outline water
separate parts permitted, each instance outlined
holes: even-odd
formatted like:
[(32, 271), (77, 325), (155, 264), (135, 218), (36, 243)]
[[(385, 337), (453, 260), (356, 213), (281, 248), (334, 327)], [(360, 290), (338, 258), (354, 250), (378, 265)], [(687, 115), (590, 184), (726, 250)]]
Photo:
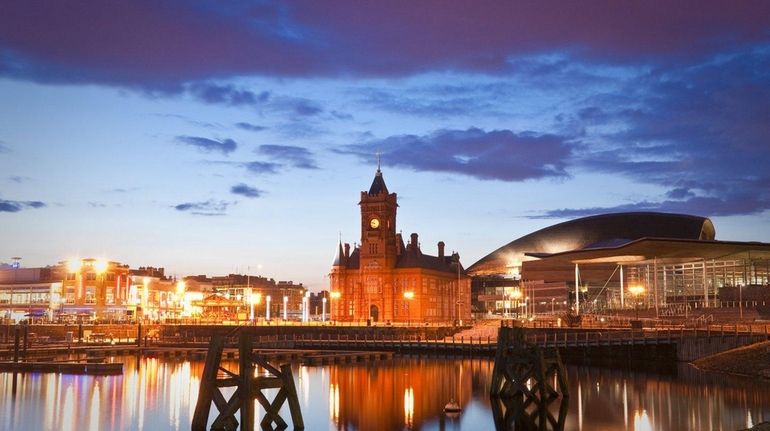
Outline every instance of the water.
[[(311, 367), (295, 366), (294, 373), (300, 402), (307, 430), (482, 430), (495, 429), (488, 394), (493, 362), (487, 359), (398, 358), (392, 361)], [(14, 394), (14, 375), (0, 373), (0, 430), (189, 430), (204, 363), (167, 359), (121, 357), (114, 360), (125, 363), (123, 376), (81, 376), (50, 374), (17, 374)], [(676, 376), (672, 375), (582, 367), (568, 367), (571, 394), (565, 430), (631, 430), (635, 431), (736, 430), (770, 419), (770, 385), (765, 381), (700, 372), (688, 366), (680, 366)], [(452, 397), (464, 407), (456, 420), (443, 415), (443, 407)], [(281, 414), (290, 423), (288, 409)]]

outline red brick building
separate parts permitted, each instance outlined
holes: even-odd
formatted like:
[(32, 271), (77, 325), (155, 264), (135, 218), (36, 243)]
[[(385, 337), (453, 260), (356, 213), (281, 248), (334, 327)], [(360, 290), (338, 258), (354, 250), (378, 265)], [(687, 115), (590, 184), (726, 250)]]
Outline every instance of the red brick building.
[(397, 195), (388, 191), (379, 167), (368, 192), (362, 191), (359, 204), (361, 211), (361, 242), (352, 251), (349, 244), (339, 244), (336, 257), (330, 275), (330, 282), (332, 319), (340, 321), (407, 322), (451, 322), (470, 319), (470, 279), (466, 274), (459, 260), (459, 254), (445, 255), (443, 242), (437, 243), (437, 257), (423, 253), (416, 233), (411, 234), (409, 243), (405, 244), (401, 234), (396, 232)]

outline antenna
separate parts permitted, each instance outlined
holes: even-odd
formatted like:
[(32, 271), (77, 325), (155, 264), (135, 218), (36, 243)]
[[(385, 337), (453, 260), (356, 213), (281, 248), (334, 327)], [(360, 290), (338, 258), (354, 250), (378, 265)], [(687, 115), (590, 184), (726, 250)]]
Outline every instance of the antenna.
[(382, 153), (378, 150), (375, 154), (377, 158), (377, 172), (380, 172), (381, 164), (381, 157)]

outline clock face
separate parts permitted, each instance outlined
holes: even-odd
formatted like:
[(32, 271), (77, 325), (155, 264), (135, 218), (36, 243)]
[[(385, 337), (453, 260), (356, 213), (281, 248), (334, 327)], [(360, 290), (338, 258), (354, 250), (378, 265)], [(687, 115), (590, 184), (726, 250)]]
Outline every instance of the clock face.
[(373, 218), (370, 222), (370, 224), (371, 228), (375, 229), (379, 227), (380, 223), (380, 222), (377, 218)]

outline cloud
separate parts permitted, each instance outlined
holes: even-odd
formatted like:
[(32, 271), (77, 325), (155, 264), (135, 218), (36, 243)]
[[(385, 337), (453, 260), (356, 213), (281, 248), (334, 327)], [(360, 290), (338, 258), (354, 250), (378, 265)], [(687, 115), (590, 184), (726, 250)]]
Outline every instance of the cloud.
[(231, 193), (241, 195), (250, 198), (257, 198), (261, 196), (263, 192), (260, 190), (242, 183), (240, 183), (231, 187)]
[(108, 206), (105, 203), (93, 201), (89, 201), (88, 203), (89, 207), (94, 208), (104, 208)]
[(191, 136), (177, 136), (176, 140), (184, 144), (196, 147), (207, 152), (218, 151), (226, 155), (236, 150), (237, 144), (233, 139), (225, 139), (221, 141), (207, 138)]
[(0, 154), (9, 153), (11, 152), (11, 149), (2, 141), (0, 141)]
[(477, 128), (470, 128), (465, 130), (442, 129), (426, 135), (398, 135), (379, 140), (372, 140), (359, 144), (338, 148), (336, 152), (356, 155), (362, 160), (370, 162), (376, 152), (382, 151), (382, 160), (385, 165), (406, 167), (418, 171), (426, 171), (455, 173), (486, 180), (519, 181), (544, 178), (563, 178), (569, 176), (564, 167), (571, 150), (564, 138), (559, 136), (529, 132), (516, 133), (509, 130), (497, 130), (487, 131)]
[[(728, 49), (767, 41), (770, 6), (765, 2), (742, 2), (740, 7), (725, 8), (721, 1), (686, 0), (673, 4), (656, 1), (627, 4), (608, 0), (588, 3), (563, 1), (557, 6), (538, 3), (501, 2), (473, 8), (464, 3), (391, 1), (371, 2), (353, 7), (346, 1), (253, 3), (249, 2), (200, 3), (174, 0), (162, 3), (145, 1), (115, 2), (86, 1), (75, 4), (54, 3), (41, 8), (33, 2), (12, 2), (4, 6), (0, 21), (0, 74), (20, 79), (57, 83), (96, 83), (148, 89), (156, 92), (179, 93), (186, 83), (249, 75), (289, 77), (332, 76), (403, 76), (435, 70), (495, 73), (511, 70), (511, 59), (532, 53), (564, 52), (597, 62), (680, 62)], [(231, 104), (249, 103), (251, 94), (191, 89), (201, 97)]]
[(282, 165), (276, 163), (256, 161), (248, 162), (241, 164), (250, 172), (256, 174), (274, 174), (278, 173), (278, 170)]
[(693, 197), (685, 200), (665, 200), (660, 202), (648, 201), (605, 207), (575, 208), (566, 208), (546, 211), (540, 214), (527, 217), (532, 219), (569, 218), (576, 218), (600, 214), (626, 212), (645, 212), (649, 211), (660, 212), (690, 214), (702, 216), (726, 216), (754, 214), (764, 211), (770, 203), (766, 201), (747, 200), (742, 202), (738, 202), (712, 197)]
[(32, 179), (29, 177), (15, 175), (17, 176), (9, 176), (8, 179), (9, 181), (20, 184), (24, 182), (30, 181)]
[(223, 104), (231, 106), (257, 106), (263, 104), (269, 100), (270, 96), (270, 92), (264, 91), (257, 94), (249, 90), (239, 89), (232, 85), (220, 85), (204, 82), (197, 82), (189, 85), (187, 89), (190, 94), (204, 102), (212, 104)]
[(267, 129), (266, 127), (253, 124), (245, 122), (237, 122), (239, 123), (235, 123), (235, 126), (243, 130), (255, 132), (263, 131), (263, 130)]
[[(582, 110), (570, 120), (589, 130), (581, 139), (585, 145), (579, 145), (570, 166), (588, 171), (622, 175), (641, 183), (658, 185), (668, 190), (658, 201), (641, 203), (645, 208), (716, 215), (755, 214), (770, 209), (770, 172), (767, 168), (770, 157), (770, 74), (770, 48), (754, 48), (723, 54), (686, 67), (659, 68), (617, 91), (628, 98), (619, 95), (599, 96), (602, 108), (592, 106)], [(613, 125), (602, 131), (590, 131), (592, 121)], [(559, 214), (570, 214), (568, 208)], [(581, 215), (586, 210), (576, 209)]]
[(46, 207), (46, 204), (40, 201), (20, 201), (6, 200), (0, 199), (0, 212), (10, 212), (12, 213), (22, 211), (22, 210), (31, 208), (35, 209), (42, 208)]
[(209, 201), (197, 202), (189, 202), (176, 205), (172, 208), (182, 212), (188, 212), (193, 215), (210, 216), (216, 216), (225, 215), (227, 209), (231, 203), (225, 201), (221, 201), (207, 200)]
[(276, 160), (284, 161), (285, 162), (296, 168), (307, 169), (318, 169), (313, 154), (307, 148), (295, 146), (271, 145), (260, 145), (257, 150), (258, 152), (269, 156)]

